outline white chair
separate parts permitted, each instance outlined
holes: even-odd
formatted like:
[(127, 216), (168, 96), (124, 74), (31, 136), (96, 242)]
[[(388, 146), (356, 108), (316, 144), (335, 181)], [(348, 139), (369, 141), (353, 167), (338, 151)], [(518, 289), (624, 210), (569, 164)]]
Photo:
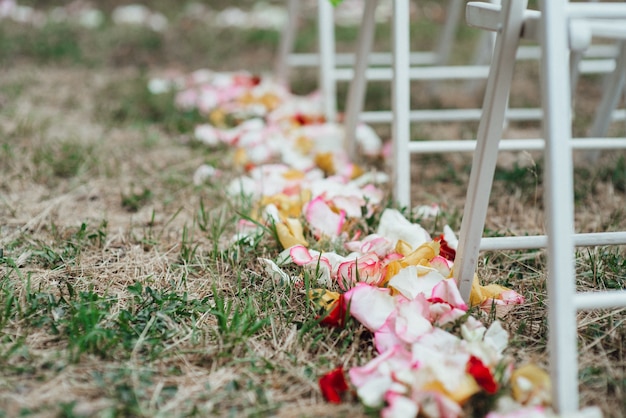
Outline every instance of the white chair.
[(616, 115), (616, 110), (620, 96), (624, 91), (626, 79), (626, 40), (619, 41), (619, 51), (618, 58), (615, 63), (615, 68), (606, 82), (602, 99), (597, 109), (593, 124), (589, 132), (589, 136), (594, 137), (604, 136), (607, 134), (611, 121), (616, 118), (624, 119), (623, 111)]
[[(479, 249), (517, 249), (546, 247), (548, 256), (547, 286), (548, 296), (549, 351), (554, 403), (559, 412), (565, 416), (578, 410), (577, 326), (576, 311), (584, 309), (626, 307), (626, 291), (577, 293), (575, 286), (575, 246), (626, 244), (626, 232), (574, 234), (573, 177), (572, 148), (626, 148), (626, 140), (597, 138), (572, 139), (571, 127), (572, 113), (567, 103), (571, 103), (571, 91), (569, 57), (571, 50), (582, 51), (588, 46), (594, 31), (612, 29), (604, 34), (623, 39), (626, 28), (625, 23), (615, 23), (613, 19), (626, 19), (626, 3), (569, 3), (565, 0), (540, 0), (540, 11), (527, 10), (527, 0), (507, 0), (499, 8), (487, 3), (472, 2), (468, 4), (466, 18), (469, 24), (485, 29), (498, 31), (483, 107), (483, 113), (477, 133), (478, 137), (467, 194), (454, 269), (462, 295), (467, 302), (477, 264)], [(505, 111), (513, 75), (515, 57), (520, 37), (539, 40), (543, 59), (541, 63), (543, 129), (545, 141), (535, 140), (545, 146), (545, 196), (547, 227), (545, 236), (525, 237), (482, 238), (499, 145), (507, 141), (501, 141)], [(600, 26), (596, 19), (603, 19)]]
[[(455, 80), (483, 81), (488, 75), (488, 65), (434, 65), (413, 67), (406, 57), (410, 50), (410, 41), (408, 13), (409, 4), (407, 0), (394, 0), (392, 20), (393, 42), (393, 56), (392, 73), (387, 69), (371, 69), (367, 61), (372, 45), (377, 0), (366, 0), (359, 36), (355, 65), (347, 98), (344, 125), (346, 133), (346, 149), (349, 155), (357, 155), (355, 136), (356, 127), (359, 122), (379, 123), (391, 121), (393, 146), (393, 191), (395, 199), (401, 206), (411, 206), (410, 190), (411, 180), (410, 159), (412, 154), (463, 152), (473, 151), (476, 145), (474, 141), (452, 139), (425, 141), (411, 141), (410, 122), (459, 121), (479, 121), (482, 109), (411, 109), (409, 94), (412, 80)], [(583, 50), (572, 72), (573, 76), (577, 76), (580, 68), (581, 73), (603, 73), (611, 71), (615, 66), (615, 58), (596, 59), (600, 57), (614, 57), (617, 53), (614, 45), (595, 45), (584, 50), (585, 61), (581, 61)], [(392, 75), (392, 111), (362, 111), (367, 80), (381, 80), (384, 76)], [(506, 114), (506, 121), (534, 121), (542, 119), (542, 110), (538, 108), (508, 108)], [(536, 149), (544, 146), (541, 140), (529, 141), (508, 141), (502, 144), (502, 149), (513, 150)], [(517, 50), (515, 58), (519, 60), (535, 59), (539, 58), (539, 48), (532, 46), (525, 46)], [(464, 5), (464, 1), (452, 0), (449, 4), (449, 21), (456, 22), (457, 8)], [(600, 114), (597, 119), (605, 126), (614, 116), (609, 110), (607, 118)], [(490, 0), (496, 10), (501, 0)], [(445, 42), (451, 43), (454, 37), (450, 36)], [(602, 132), (600, 128), (591, 132)]]
[[(336, 82), (349, 82), (355, 74), (364, 73), (365, 67), (374, 66), (368, 74), (371, 79), (380, 80), (391, 80), (392, 76), (391, 64), (393, 56), (389, 53), (371, 53), (371, 40), (375, 27), (375, 11), (379, 0), (364, 0), (364, 18), (362, 22), (368, 29), (364, 30), (361, 25), (360, 40), (357, 47), (359, 51), (363, 51), (363, 35), (370, 37), (369, 47), (363, 56), (364, 71), (360, 72), (353, 69), (355, 62), (355, 53), (335, 53), (335, 36), (334, 9), (329, 0), (317, 0), (318, 12), (317, 18), (318, 28), (318, 53), (294, 53), (294, 46), (303, 0), (287, 0), (287, 5), (289, 18), (287, 24), (283, 29), (274, 71), (276, 78), (287, 84), (289, 77), (289, 70), (293, 67), (319, 67), (319, 84), (324, 102), (324, 109), (326, 120), (337, 121)], [(464, 8), (464, 2), (457, 0), (449, 0), (446, 19), (434, 51), (407, 51), (409, 64), (414, 66), (423, 65), (442, 65), (447, 62)], [(382, 117), (382, 121), (391, 121), (391, 112), (386, 112)], [(409, 10), (408, 2), (403, 12), (408, 17)], [(483, 66), (484, 79), (488, 68)], [(373, 115), (374, 119), (381, 120), (380, 115)]]
[[(392, 160), (394, 164), (393, 183), (393, 196), (400, 206), (410, 206), (410, 161), (411, 153), (420, 152), (446, 152), (451, 144), (438, 142), (432, 149), (433, 144), (428, 142), (411, 142), (410, 128), (411, 122), (458, 121), (477, 121), (480, 117), (481, 109), (410, 109), (411, 80), (429, 81), (446, 80), (467, 80), (486, 79), (488, 72), (488, 65), (444, 65), (440, 60), (439, 65), (412, 66), (408, 58), (410, 49), (409, 16), (409, 0), (394, 0), (392, 16), (392, 68), (369, 68), (367, 61), (373, 43), (375, 12), (379, 0), (366, 0), (359, 36), (356, 61), (347, 97), (344, 125), (346, 133), (346, 150), (351, 155), (357, 155), (355, 136), (356, 127), (359, 122), (378, 123), (391, 122), (393, 150)], [(384, 80), (391, 79), (392, 89), (392, 111), (362, 111), (367, 80)], [(540, 113), (535, 110), (520, 109), (511, 111), (510, 116), (522, 120), (539, 119)], [(451, 0), (448, 4), (448, 19), (457, 20), (458, 8), (463, 6), (465, 2), (457, 0)], [(452, 33), (445, 42), (451, 43), (455, 39)]]

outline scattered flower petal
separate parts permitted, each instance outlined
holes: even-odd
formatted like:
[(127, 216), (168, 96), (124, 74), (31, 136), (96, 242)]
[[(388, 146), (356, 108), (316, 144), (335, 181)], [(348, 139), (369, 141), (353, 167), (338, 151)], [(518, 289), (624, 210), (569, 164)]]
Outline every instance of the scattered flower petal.
[(531, 364), (527, 364), (513, 371), (511, 377), (511, 381), (513, 398), (518, 402), (525, 405), (549, 405), (551, 401), (551, 381), (549, 376), (546, 372), (535, 365)]
[(477, 277), (475, 276), (472, 284), (472, 288), (470, 294), (470, 306), (480, 305), (481, 309), (488, 312), (495, 308), (498, 316), (503, 316), (509, 312), (514, 306), (524, 303), (524, 297), (512, 290), (496, 284), (492, 284), (485, 286), (480, 285)]
[(389, 282), (389, 286), (400, 292), (403, 296), (410, 300), (416, 299), (417, 295), (422, 294), (431, 297), (434, 288), (439, 282), (446, 280), (437, 270), (414, 266), (410, 266), (400, 270)]
[(264, 258), (257, 258), (264, 266), (265, 272), (276, 282), (280, 284), (288, 283), (292, 281), (289, 275), (284, 271), (272, 260)]
[(485, 390), (489, 394), (495, 394), (498, 390), (498, 385), (493, 376), (489, 368), (485, 366), (481, 360), (477, 357), (471, 356), (467, 364), (467, 372), (472, 375), (481, 388)]
[(395, 244), (398, 240), (402, 240), (409, 244), (411, 248), (415, 249), (427, 242), (431, 241), (430, 236), (427, 231), (423, 229), (420, 225), (411, 223), (398, 211), (394, 209), (385, 209), (381, 217), (379, 225), (377, 230), (377, 234), (385, 237), (390, 240)]
[(397, 418), (416, 417), (419, 411), (419, 407), (415, 401), (403, 395), (393, 392), (387, 392), (385, 396), (385, 400), (388, 406), (384, 408), (380, 415), (384, 418)]
[(338, 367), (322, 376), (319, 380), (319, 385), (323, 396), (328, 402), (338, 404), (342, 402), (342, 395), (349, 390), (342, 367)]
[(283, 248), (286, 249), (299, 245), (300, 246), (308, 247), (308, 243), (304, 237), (302, 225), (297, 219), (288, 218), (283, 221), (276, 224), (275, 225), (278, 238)]
[(371, 331), (374, 332), (381, 328), (389, 316), (395, 310), (395, 304), (394, 299), (390, 294), (390, 290), (376, 287), (363, 283), (357, 283), (356, 286), (345, 293), (345, 297), (349, 302), (350, 314)]
[(346, 218), (345, 211), (341, 211), (338, 213), (334, 212), (321, 197), (317, 197), (305, 205), (304, 213), (305, 217), (317, 236), (335, 237), (339, 235)]

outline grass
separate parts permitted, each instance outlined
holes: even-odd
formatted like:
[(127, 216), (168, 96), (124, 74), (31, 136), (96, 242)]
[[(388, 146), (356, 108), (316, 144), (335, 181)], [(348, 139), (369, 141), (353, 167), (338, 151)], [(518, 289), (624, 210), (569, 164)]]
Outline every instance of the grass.
[[(320, 327), (318, 313), (298, 286), (274, 281), (259, 266), (257, 256), (274, 258), (280, 251), (269, 229), (248, 244), (230, 242), (240, 216), (250, 214), (252, 203), (226, 201), (223, 185), (237, 173), (229, 172), (218, 182), (196, 187), (191, 180), (195, 169), (206, 161), (228, 171), (231, 157), (227, 149), (209, 151), (188, 140), (201, 115), (175, 111), (171, 95), (152, 96), (146, 89), (148, 77), (174, 64), (186, 72), (198, 67), (270, 69), (278, 34), (268, 31), (232, 31), (176, 22), (167, 33), (157, 34), (139, 28), (118, 30), (109, 24), (93, 33), (68, 24), (50, 25), (39, 31), (4, 21), (0, 34), (0, 59), (4, 73), (0, 86), (0, 364), (0, 416), (372, 416), (378, 412), (365, 409), (356, 400), (337, 406), (324, 403), (316, 384), (319, 375), (335, 367), (361, 365), (373, 356), (370, 334), (351, 320), (343, 331)], [(528, 301), (503, 319), (513, 338), (510, 352), (519, 362), (533, 361), (546, 366), (545, 251), (482, 253), (479, 273), (484, 280), (516, 288)], [(580, 379), (583, 403), (600, 405), (608, 417), (626, 414), (624, 310), (579, 314)], [(543, 231), (541, 160), (516, 153), (510, 163), (498, 167), (488, 220), (488, 235), (525, 234)], [(582, 164), (577, 171), (577, 218), (579, 230), (625, 229), (624, 156), (602, 154), (598, 164)], [(414, 203), (439, 203), (444, 211), (438, 219), (420, 220), (430, 233), (439, 233), (446, 222), (458, 231), (471, 159), (463, 154), (414, 158)], [(626, 257), (622, 248), (579, 249), (577, 269), (579, 289), (625, 288)], [(420, 140), (455, 133), (469, 138), (476, 127), (423, 125), (416, 127)], [(453, 106), (459, 98), (451, 94), (439, 100), (417, 85), (414, 94), (415, 105)], [(368, 94), (368, 109), (383, 108), (389, 103), (388, 87), (378, 83)], [(304, 71), (293, 82), (303, 93), (316, 85), (315, 74)], [(314, 46), (312, 23), (306, 22), (297, 44), (302, 50)], [(357, 226), (366, 234), (376, 226), (379, 211)], [(156, 1), (168, 16), (175, 16), (178, 5)], [(355, 38), (354, 28), (337, 32), (348, 41)], [(229, 2), (211, 2), (217, 7), (226, 7)], [(109, 10), (116, 2), (100, 2)], [(53, 2), (36, 2), (44, 8)], [(294, 267), (290, 274), (303, 274)]]

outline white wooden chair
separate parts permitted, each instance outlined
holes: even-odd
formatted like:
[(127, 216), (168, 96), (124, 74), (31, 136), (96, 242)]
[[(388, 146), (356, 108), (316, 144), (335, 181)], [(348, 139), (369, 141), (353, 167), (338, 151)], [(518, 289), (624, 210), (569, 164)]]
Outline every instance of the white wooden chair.
[[(410, 49), (409, 14), (409, 0), (394, 0), (392, 16), (392, 68), (369, 68), (367, 60), (372, 47), (374, 32), (375, 11), (379, 0), (366, 0), (359, 35), (354, 71), (350, 73), (351, 79), (346, 105), (344, 125), (346, 136), (346, 149), (349, 155), (357, 155), (355, 137), (356, 127), (359, 122), (374, 123), (391, 122), (393, 147), (392, 158), (394, 169), (393, 177), (394, 197), (400, 206), (410, 206), (410, 161), (411, 153), (420, 152), (447, 152), (450, 145), (439, 142), (432, 148), (433, 144), (426, 142), (411, 142), (410, 128), (411, 122), (477, 121), (480, 117), (481, 109), (411, 109), (410, 104), (411, 82), (415, 80), (429, 81), (446, 80), (467, 80), (486, 79), (489, 67), (485, 65), (446, 65), (441, 61), (418, 67), (412, 66), (408, 58)], [(391, 78), (392, 92), (392, 111), (362, 111), (367, 80), (385, 80)], [(538, 109), (515, 109), (508, 114), (511, 118), (525, 120), (541, 118)], [(451, 0), (448, 4), (448, 18), (454, 20), (466, 2), (458, 0)], [(449, 44), (454, 41), (454, 32), (445, 40)]]
[[(626, 3), (570, 3), (565, 0), (540, 0), (540, 11), (527, 10), (527, 0), (507, 0), (499, 8), (487, 3), (468, 2), (466, 17), (468, 24), (490, 30), (497, 30), (496, 42), (483, 107), (483, 113), (477, 133), (478, 137), (467, 194), (454, 269), (463, 297), (468, 300), (480, 249), (518, 249), (546, 247), (548, 256), (547, 281), (550, 367), (553, 384), (553, 400), (558, 411), (565, 416), (578, 410), (577, 326), (576, 311), (584, 309), (626, 307), (626, 290), (577, 293), (575, 286), (575, 246), (626, 244), (626, 232), (574, 234), (573, 177), (572, 148), (626, 148), (626, 140), (596, 138), (572, 139), (571, 127), (572, 115), (570, 106), (571, 100), (570, 68), (569, 63), (570, 51), (582, 51), (588, 46), (594, 31), (623, 39), (626, 31), (626, 23), (616, 23), (613, 19), (626, 19)], [(541, 64), (543, 123), (544, 140), (534, 140), (534, 144), (545, 148), (545, 196), (547, 227), (545, 236), (523, 237), (481, 238), (483, 231), (499, 146), (509, 140), (501, 141), (506, 104), (510, 91), (516, 52), (521, 37), (539, 40), (543, 58)]]
[[(411, 180), (410, 160), (412, 154), (424, 153), (472, 152), (476, 145), (474, 141), (452, 139), (425, 141), (411, 141), (410, 122), (479, 121), (482, 109), (410, 109), (410, 92), (412, 80), (455, 80), (483, 81), (488, 75), (488, 66), (484, 65), (428, 65), (414, 68), (406, 58), (410, 50), (410, 41), (408, 13), (409, 4), (407, 0), (394, 0), (392, 20), (393, 60), (391, 69), (374, 69), (369, 67), (367, 60), (371, 49), (374, 31), (375, 11), (379, 0), (366, 0), (356, 52), (356, 61), (346, 103), (344, 126), (346, 133), (346, 149), (349, 155), (357, 155), (355, 136), (356, 127), (359, 122), (381, 123), (391, 121), (393, 146), (392, 158), (394, 171), (393, 176), (393, 191), (395, 199), (401, 206), (411, 206), (410, 190)], [(614, 45), (595, 45), (580, 52), (572, 75), (577, 77), (579, 68), (581, 73), (605, 73), (614, 69), (616, 50)], [(392, 76), (392, 111), (362, 111), (367, 80), (381, 80), (385, 76)], [(519, 121), (540, 120), (543, 116), (540, 108), (507, 108), (506, 121)], [(508, 141), (502, 144), (502, 149), (515, 150), (542, 148), (542, 140), (529, 141)], [(519, 60), (539, 59), (539, 48), (529, 45), (517, 50), (515, 58)], [(452, 0), (449, 4), (448, 23), (457, 21), (458, 8), (466, 3), (460, 0)], [(600, 115), (596, 118), (601, 126), (593, 131), (598, 136), (604, 133), (612, 116), (609, 110), (608, 116)], [(500, 0), (492, 0), (494, 10), (499, 7)], [(445, 39), (446, 44), (453, 42), (453, 35)], [(583, 51), (586, 59), (582, 62)], [(611, 100), (606, 107), (613, 105)], [(597, 57), (610, 58), (601, 60)]]
[[(357, 59), (354, 53), (335, 53), (335, 33), (334, 10), (329, 0), (317, 0), (318, 12), (317, 18), (318, 28), (318, 53), (294, 53), (294, 46), (303, 0), (287, 0), (287, 5), (289, 18), (288, 23), (283, 29), (274, 71), (276, 78), (286, 83), (289, 77), (289, 70), (293, 67), (319, 67), (319, 84), (324, 102), (325, 118), (330, 121), (337, 121), (337, 107), (336, 86), (337, 82), (348, 82), (357, 74), (363, 74), (366, 67), (373, 66), (366, 76), (374, 80), (391, 80), (393, 72), (390, 66), (392, 62), (392, 54), (383, 52), (371, 53), (371, 41), (375, 28), (375, 11), (379, 0), (364, 0), (364, 18), (361, 24), (360, 37), (357, 47), (358, 51), (363, 51), (363, 71), (352, 69)], [(464, 1), (448, 0), (446, 19), (434, 51), (407, 51), (409, 64), (414, 66), (425, 65), (442, 65), (447, 62), (463, 12)], [(381, 121), (381, 115), (365, 115), (365, 121)], [(369, 47), (364, 51), (363, 35), (370, 38)], [(391, 121), (391, 112), (386, 112), (382, 117), (382, 121)], [(482, 78), (486, 77), (487, 68), (483, 65)], [(409, 14), (408, 2), (402, 13)], [(368, 29), (362, 28), (364, 23)]]

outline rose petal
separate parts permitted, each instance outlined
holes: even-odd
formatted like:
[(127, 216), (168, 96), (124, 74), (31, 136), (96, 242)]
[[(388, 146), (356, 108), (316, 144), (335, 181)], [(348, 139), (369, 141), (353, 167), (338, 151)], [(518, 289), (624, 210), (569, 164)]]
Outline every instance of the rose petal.
[(450, 305), (463, 311), (467, 311), (468, 308), (461, 295), (454, 279), (447, 279), (439, 282), (434, 286), (431, 294), (431, 298), (435, 299), (439, 299), (444, 301), (450, 304)]
[(441, 256), (435, 256), (430, 262), (430, 266), (440, 272), (443, 276), (447, 278), (451, 276), (451, 271), (453, 264), (453, 262)]
[(344, 393), (348, 391), (348, 387), (342, 366), (340, 366), (324, 375), (319, 380), (319, 385), (323, 396), (328, 402), (337, 404), (341, 403), (341, 398)]
[[(502, 412), (491, 412), (484, 418), (555, 418), (555, 416), (551, 409), (541, 406), (534, 406), (530, 407), (522, 407), (512, 411)], [(575, 413), (568, 415), (568, 418), (601, 418), (602, 415), (593, 416), (581, 415)]]
[(386, 238), (376, 234), (372, 234), (365, 237), (361, 241), (354, 240), (346, 243), (344, 246), (347, 250), (361, 254), (375, 253), (381, 259), (393, 254), (394, 249), (392, 243)]
[(388, 406), (382, 410), (381, 415), (384, 418), (397, 418), (416, 417), (419, 411), (419, 407), (415, 401), (407, 397), (394, 392), (388, 392), (385, 396), (385, 400)]
[(423, 294), (430, 297), (436, 284), (446, 279), (437, 270), (432, 270), (422, 276), (418, 276), (418, 267), (414, 266), (410, 266), (400, 270), (397, 274), (392, 277), (388, 284), (399, 292), (409, 300), (415, 299), (418, 294)]
[(430, 305), (430, 314), (431, 320), (439, 326), (456, 321), (465, 315), (466, 311), (453, 307), (447, 303), (434, 303)]
[(350, 314), (372, 332), (376, 332), (385, 322), (389, 316), (395, 309), (395, 303), (394, 299), (390, 294), (390, 289), (379, 288), (363, 283), (358, 283), (355, 287), (345, 293), (345, 297), (349, 302)]
[(346, 218), (345, 211), (338, 213), (333, 212), (331, 209), (321, 197), (317, 197), (306, 204), (304, 211), (305, 217), (307, 221), (314, 231), (317, 236), (323, 235), (321, 236), (335, 237), (339, 235), (340, 233)]
[(306, 265), (312, 262), (313, 258), (309, 250), (302, 245), (295, 245), (288, 251), (294, 263), (301, 266)]
[(264, 265), (265, 271), (274, 281), (281, 284), (285, 283), (292, 282), (291, 277), (284, 271), (273, 261), (269, 259), (263, 258), (258, 258), (259, 261)]
[(320, 324), (331, 327), (342, 328), (345, 326), (346, 315), (347, 311), (347, 305), (344, 297), (340, 296), (331, 306), (325, 317), (321, 320)]
[(406, 242), (414, 249), (427, 242), (431, 241), (430, 236), (427, 231), (423, 229), (420, 225), (411, 223), (398, 211), (394, 209), (385, 209), (381, 217), (377, 231), (377, 234), (385, 237), (394, 243), (401, 239)]
[(439, 254), (443, 257), (451, 262), (454, 262), (456, 255), (456, 250), (452, 248), (446, 240), (444, 235), (440, 235), (440, 236), (435, 238), (435, 242), (436, 241), (440, 243), (440, 250)]
[(385, 269), (383, 265), (376, 254), (370, 253), (361, 256), (355, 259), (348, 260), (338, 265), (337, 278), (339, 285), (344, 291), (351, 287), (357, 282), (363, 282), (378, 286), (384, 277)]
[(507, 331), (503, 328), (500, 321), (494, 321), (484, 334), (484, 342), (488, 345), (495, 350), (495, 352), (501, 355), (508, 345), (509, 335)]
[(308, 243), (304, 237), (302, 225), (300, 224), (299, 220), (292, 218), (288, 218), (283, 221), (275, 224), (277, 236), (284, 249), (286, 249), (298, 245), (308, 247)]
[(203, 164), (196, 170), (193, 176), (193, 183), (196, 185), (200, 185), (209, 180), (220, 176), (221, 172), (214, 167), (206, 164)]
[(513, 396), (515, 400), (523, 404), (545, 405), (549, 405), (551, 400), (551, 381), (549, 376), (544, 370), (533, 364), (527, 364), (515, 370), (512, 374), (510, 379), (511, 383)]
[(433, 391), (421, 392), (416, 395), (416, 400), (421, 406), (420, 411), (424, 416), (429, 417), (452, 418), (456, 418), (461, 416), (463, 411), (458, 402), (439, 392)]
[(511, 289), (496, 284), (492, 284), (485, 286), (481, 286), (477, 277), (475, 275), (472, 285), (470, 296), (470, 305), (473, 306), (480, 305), (482, 310), (489, 312), (495, 307), (497, 315), (502, 316), (509, 312), (513, 307), (515, 305), (524, 303), (524, 297)]
[(405, 344), (405, 342), (399, 338), (395, 330), (394, 324), (395, 320), (391, 320), (391, 316), (374, 334), (374, 343), (377, 353), (383, 353), (395, 346), (401, 346)]
[(217, 146), (220, 142), (220, 134), (218, 129), (213, 126), (209, 124), (202, 124), (195, 127), (194, 133), (194, 137), (199, 141), (207, 145), (212, 146)]
[(420, 337), (432, 329), (432, 325), (427, 318), (428, 310), (423, 300), (416, 299), (405, 303), (398, 304), (395, 317), (395, 329), (396, 333), (400, 339), (409, 344), (416, 342)]
[(362, 402), (367, 406), (374, 407), (382, 405), (385, 395), (394, 383), (393, 377), (396, 373), (400, 374), (412, 368), (411, 355), (406, 349), (401, 346), (395, 346), (376, 357), (364, 366), (351, 368), (349, 372), (350, 379), (353, 385), (357, 387), (357, 393)]
[(498, 384), (495, 379), (491, 371), (479, 358), (474, 356), (470, 356), (467, 365), (467, 372), (472, 375), (481, 388), (482, 388), (489, 394), (495, 394), (498, 390)]
[(413, 209), (413, 213), (419, 218), (432, 218), (438, 216), (441, 211), (439, 205), (435, 204), (430, 205), (422, 205), (418, 207)]
[(443, 229), (443, 237), (447, 243), (450, 248), (456, 251), (456, 250), (458, 246), (458, 239), (455, 234), (453, 230), (451, 229), (449, 225), (445, 225)]

